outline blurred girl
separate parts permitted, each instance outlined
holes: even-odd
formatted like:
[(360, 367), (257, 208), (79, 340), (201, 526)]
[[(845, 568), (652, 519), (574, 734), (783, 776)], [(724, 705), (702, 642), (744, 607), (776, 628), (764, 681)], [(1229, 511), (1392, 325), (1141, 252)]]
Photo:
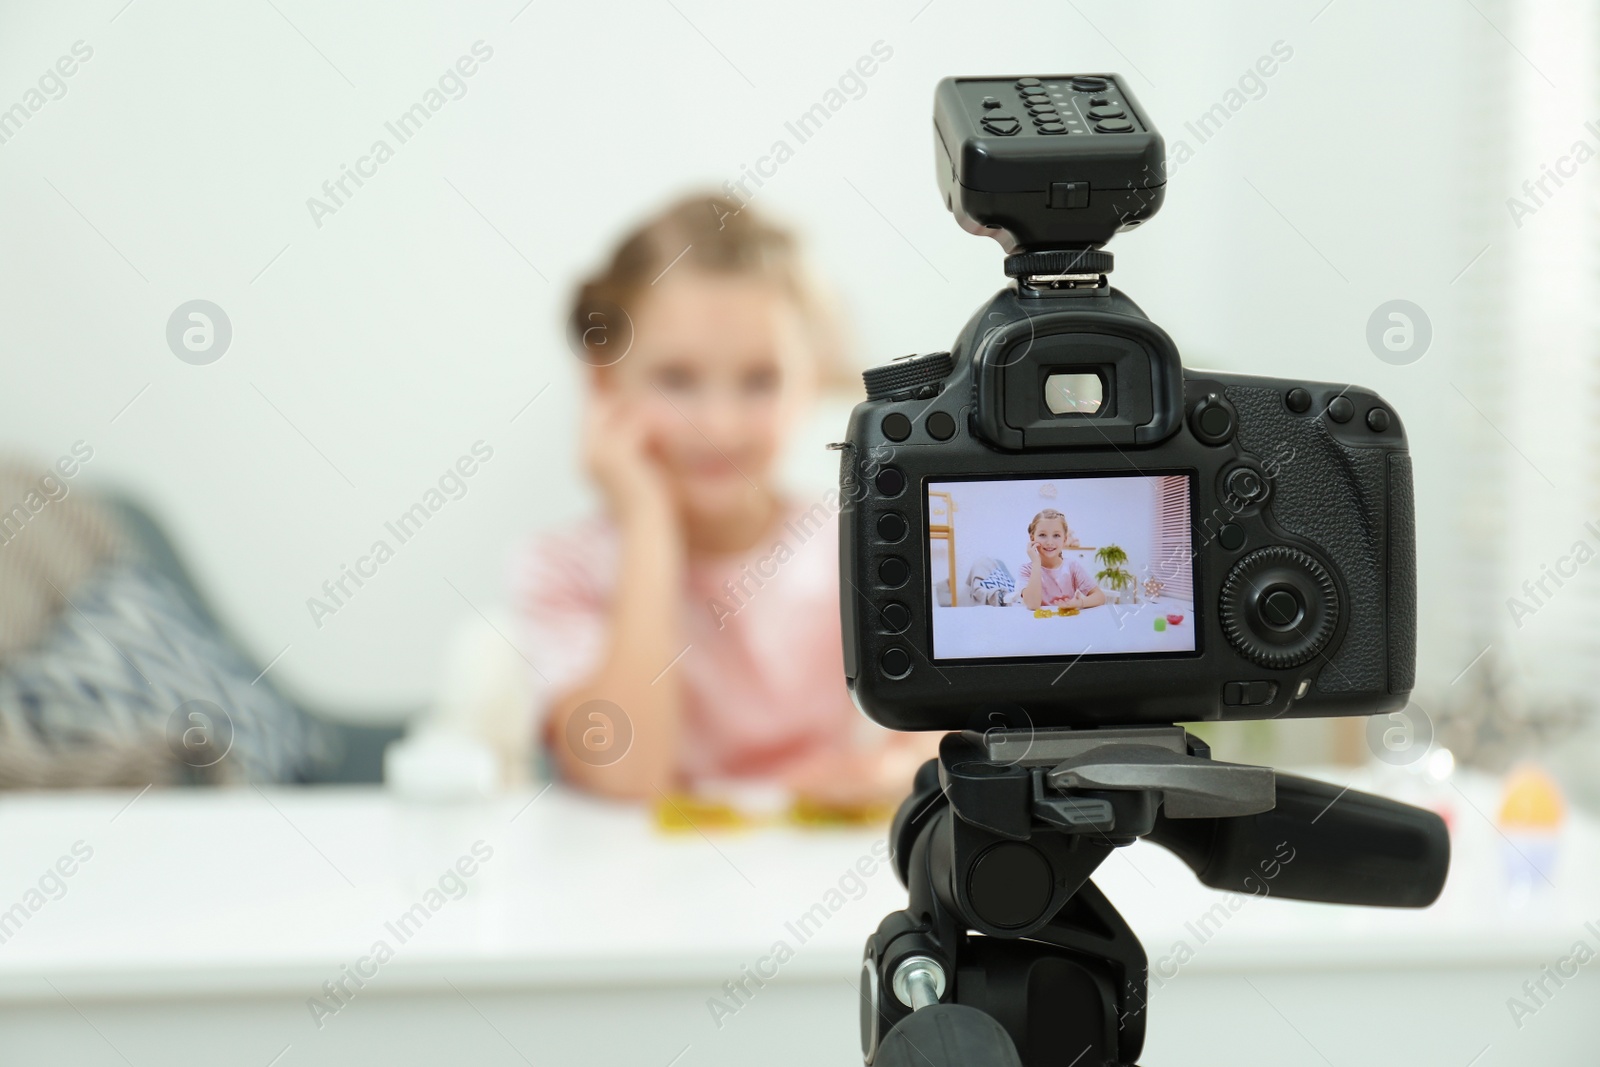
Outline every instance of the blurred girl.
[(1047, 507), (1038, 513), (1029, 524), (1028, 562), (1022, 565), (1018, 575), (1025, 582), (1021, 597), (1028, 608), (1036, 610), (1042, 606), (1084, 608), (1105, 604), (1105, 594), (1077, 560), (1066, 558), (1062, 550), (1076, 546), (1063, 513)]
[(931, 746), (926, 738), (891, 734), (867, 723), (849, 700), (842, 673), (835, 512), (822, 500), (788, 500), (774, 481), (781, 451), (819, 386), (824, 367), (840, 363), (829, 318), (807, 281), (793, 235), (729, 200), (699, 195), (672, 205), (628, 234), (599, 273), (580, 287), (570, 316), (581, 354), (592, 367), (582, 445), (586, 468), (604, 499), (604, 515), (534, 540), (518, 563), (516, 593), (540, 687), (545, 741), (568, 782), (610, 796), (652, 799), (709, 779), (765, 778), (824, 803), (855, 804), (898, 799)]

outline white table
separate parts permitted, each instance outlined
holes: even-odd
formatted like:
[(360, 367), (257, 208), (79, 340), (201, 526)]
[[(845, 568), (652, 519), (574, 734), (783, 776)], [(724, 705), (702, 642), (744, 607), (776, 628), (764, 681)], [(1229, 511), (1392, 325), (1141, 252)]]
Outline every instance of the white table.
[[(858, 1062), (854, 984), (862, 940), (904, 894), (882, 863), (855, 899), (829, 897), (882, 834), (851, 832), (659, 836), (639, 812), (551, 791), (456, 808), (416, 806), (378, 791), (238, 791), (131, 794), (16, 795), (0, 799), (0, 920), (79, 840), (94, 853), (12, 926), (0, 950), (0, 1063), (85, 1065), (548, 1064), (698, 1067), (705, 1064), (848, 1064)], [(1499, 836), (1459, 794), (1456, 798), (1458, 860), (1444, 901), (1428, 912), (1387, 912), (1251, 899), (1202, 943), (1189, 928), (1219, 900), (1171, 856), (1142, 843), (1112, 856), (1097, 879), (1141, 935), (1161, 984), (1154, 986), (1145, 1065), (1445, 1065), (1594, 1064), (1600, 961), (1585, 967), (1517, 1030), (1505, 1002), (1582, 939), (1599, 949), (1600, 899), (1595, 828), (1570, 825), (1554, 891), (1522, 914), (1500, 906)], [(413, 922), (403, 943), (388, 927), (480, 839), (494, 852), (465, 882), (465, 893)], [(707, 1002), (784, 940), (795, 952), (772, 979), (718, 1026)], [(339, 1011), (316, 1021), (306, 1002), (358, 964), (370, 976)], [(803, 943), (786, 924), (830, 901), (838, 904)], [(1184, 966), (1161, 965), (1180, 940), (1195, 951)], [(391, 960), (360, 964), (380, 939), (395, 951)], [(1492, 811), (1492, 793), (1464, 785), (1473, 805)]]
[[(1004, 607), (977, 606), (935, 607), (933, 617), (935, 656), (954, 659), (992, 657), (1066, 656), (1118, 653), (1191, 653), (1195, 646), (1195, 626), (1191, 602), (1166, 597), (1158, 602), (1107, 604), (1080, 610), (1079, 615), (1038, 617), (1022, 603)], [(1154, 629), (1159, 618), (1162, 629)]]

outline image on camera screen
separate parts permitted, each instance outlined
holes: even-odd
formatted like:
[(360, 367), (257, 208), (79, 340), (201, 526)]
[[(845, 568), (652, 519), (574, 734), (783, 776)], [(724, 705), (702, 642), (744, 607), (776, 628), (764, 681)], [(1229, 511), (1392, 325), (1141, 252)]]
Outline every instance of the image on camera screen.
[(984, 479), (929, 481), (926, 492), (934, 659), (943, 661), (997, 658), (1072, 658), (1082, 655), (1195, 653), (1196, 645), (1190, 475), (1070, 476), (1040, 479)]

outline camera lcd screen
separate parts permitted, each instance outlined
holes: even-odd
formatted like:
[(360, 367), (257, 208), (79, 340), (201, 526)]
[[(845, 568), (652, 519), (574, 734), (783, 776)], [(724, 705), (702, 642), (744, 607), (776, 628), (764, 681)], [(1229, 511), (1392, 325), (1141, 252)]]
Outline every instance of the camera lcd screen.
[(1191, 654), (1196, 651), (1190, 475), (1184, 474), (1124, 476), (1070, 476), (1036, 479), (977, 479), (928, 482), (926, 499), (931, 591), (933, 658), (937, 661), (1013, 658), (1069, 659), (1084, 655)]

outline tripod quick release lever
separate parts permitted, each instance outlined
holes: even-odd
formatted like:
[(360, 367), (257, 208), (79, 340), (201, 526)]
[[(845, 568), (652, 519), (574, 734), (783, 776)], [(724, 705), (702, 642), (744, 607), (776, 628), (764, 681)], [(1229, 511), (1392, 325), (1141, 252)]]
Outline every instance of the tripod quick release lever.
[(1174, 819), (1245, 816), (1270, 810), (1276, 801), (1272, 769), (1211, 761), (1205, 746), (1178, 726), (1089, 730), (999, 731), (950, 735), (940, 753), (944, 780), (953, 808), (963, 820), (1020, 841), (1029, 837), (1034, 818), (1070, 832), (1086, 832), (1129, 840), (1150, 833), (1159, 811)]
[(1061, 763), (1044, 775), (1045, 782), (1057, 791), (1073, 789), (1158, 791), (1165, 816), (1177, 819), (1251, 815), (1272, 809), (1275, 802), (1275, 775), (1271, 768), (1217, 762), (1149, 744), (1112, 745)]

